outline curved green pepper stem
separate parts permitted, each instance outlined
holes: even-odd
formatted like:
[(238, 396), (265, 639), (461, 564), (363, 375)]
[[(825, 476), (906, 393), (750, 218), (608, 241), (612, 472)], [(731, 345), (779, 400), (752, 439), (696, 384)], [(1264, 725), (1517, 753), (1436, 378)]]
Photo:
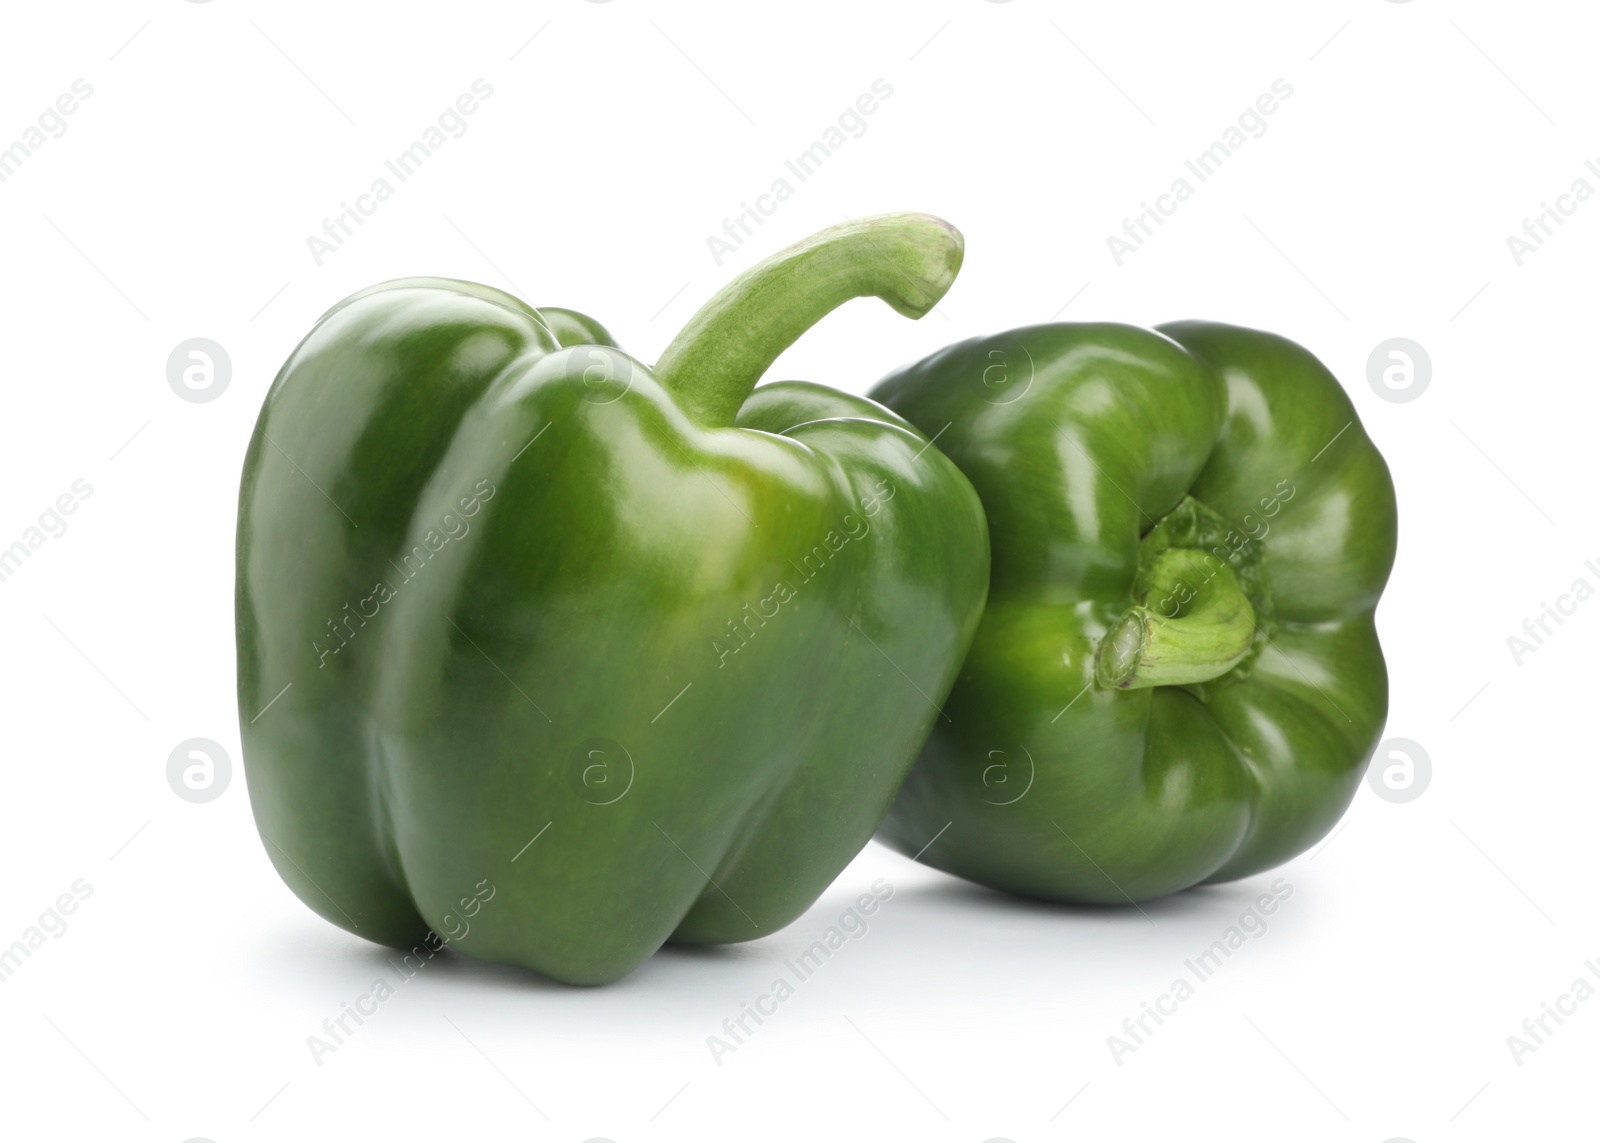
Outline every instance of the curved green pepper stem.
[(850, 299), (876, 295), (901, 314), (918, 319), (932, 309), (948, 290), (961, 266), (964, 248), (962, 234), (946, 221), (927, 214), (898, 213), (855, 220), (831, 227), (767, 259), (737, 277), (704, 305), (670, 344), (656, 365), (657, 378), (691, 416), (708, 426), (730, 426), (745, 400), (775, 359), (826, 314)]
[(1127, 611), (1108, 630), (1097, 651), (1096, 682), (1106, 689), (1126, 689), (1205, 682), (1226, 673), (1243, 659), (1253, 643), (1257, 615), (1230, 567), (1204, 551), (1185, 548), (1170, 548), (1160, 553), (1141, 574), (1145, 601)]

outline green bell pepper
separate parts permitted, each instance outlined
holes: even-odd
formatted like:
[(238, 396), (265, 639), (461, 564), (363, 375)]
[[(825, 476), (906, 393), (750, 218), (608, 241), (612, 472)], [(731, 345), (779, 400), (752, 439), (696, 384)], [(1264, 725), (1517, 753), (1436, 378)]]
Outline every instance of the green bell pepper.
[(1387, 678), (1373, 617), (1396, 551), (1396, 501), (1387, 468), (1337, 381), (1308, 351), (1278, 336), (1224, 325), (1189, 321), (1152, 331), (1112, 324), (1047, 324), (961, 343), (885, 378), (872, 394), (933, 437), (977, 487), (991, 525), (992, 586), (981, 628), (940, 721), (880, 834), (888, 844), (929, 864), (986, 885), (1040, 898), (1089, 904), (1139, 901), (1196, 885), (1238, 879), (1287, 861), (1325, 835), (1349, 805), (1387, 717)]
[(733, 282), (694, 317), (652, 370), (623, 354), (597, 322), (565, 309), (536, 309), (495, 288), (430, 277), (389, 282), (355, 294), (327, 313), (291, 355), (267, 395), (243, 468), (237, 540), (238, 697), (249, 796), (266, 849), (283, 880), (319, 915), (374, 942), (406, 948), (429, 940), (574, 983), (603, 983), (629, 972), (665, 942), (726, 943), (765, 936), (799, 916), (871, 837), (912, 763), (978, 625), (988, 579), (987, 537), (980, 501), (957, 469), (904, 422), (871, 401), (796, 381), (751, 390), (774, 359), (820, 317), (851, 297), (875, 295), (913, 319), (933, 308), (960, 269), (961, 235), (929, 215), (892, 215), (838, 226), (769, 259)]

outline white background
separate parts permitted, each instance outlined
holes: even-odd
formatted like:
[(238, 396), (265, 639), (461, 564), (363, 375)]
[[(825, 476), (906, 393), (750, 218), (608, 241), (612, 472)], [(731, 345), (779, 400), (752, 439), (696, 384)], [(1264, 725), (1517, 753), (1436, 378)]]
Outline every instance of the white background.
[[(1103, 6), (1035, 2), (734, 4), (136, 2), (9, 6), (0, 31), (0, 146), (9, 145), (80, 76), (94, 93), (0, 188), (0, 321), (7, 335), (0, 441), (0, 547), (18, 539), (80, 477), (93, 493), (0, 589), (6, 781), (0, 808), (0, 946), (18, 938), (80, 877), (93, 894), (0, 988), (0, 1133), (15, 1138), (244, 1141), (373, 1138), (380, 1132), (534, 1140), (1108, 1139), (1485, 1140), (1592, 1137), (1600, 997), (1586, 1003), (1519, 1065), (1506, 1041), (1597, 962), (1595, 668), (1600, 602), (1587, 602), (1519, 666), (1506, 641), (1600, 557), (1591, 515), (1597, 380), (1593, 344), (1600, 203), (1586, 202), (1519, 267), (1505, 240), (1600, 159), (1591, 11), (1584, 5), (1353, 1)], [(253, 828), (238, 757), (232, 627), (233, 531), (238, 472), (255, 412), (280, 362), (327, 305), (377, 280), (423, 272), (475, 279), (600, 317), (638, 357), (652, 361), (702, 299), (762, 255), (845, 217), (905, 208), (940, 213), (966, 232), (967, 268), (939, 311), (914, 325), (873, 302), (852, 303), (806, 337), (773, 372), (863, 391), (888, 369), (960, 337), (1043, 320), (1217, 318), (1284, 332), (1337, 372), (1393, 469), (1401, 511), (1399, 559), (1378, 619), (1393, 678), (1389, 736), (1415, 740), (1432, 760), (1432, 780), (1414, 801), (1394, 805), (1364, 787), (1332, 840), (1272, 875), (1127, 911), (1053, 909), (980, 891), (871, 846), (811, 912), (779, 935), (724, 951), (665, 951), (618, 985), (583, 991), (454, 956), (411, 979), (319, 1067), (306, 1041), (386, 970), (386, 952), (324, 924), (278, 882)], [(879, 875), (896, 891), (870, 925), (719, 1065), (706, 1042)], [(1119, 1065), (1106, 1044), (1276, 877), (1294, 889), (1269, 926)], [(305, 241), (481, 76), (494, 95), (343, 247), (316, 265)], [(881, 77), (894, 94), (740, 251), (716, 264), (705, 241)], [(1105, 242), (1280, 77), (1294, 95), (1138, 252), (1116, 264)], [(215, 801), (191, 805), (167, 785), (168, 754), (192, 737), (215, 739), (233, 759), (233, 782)], [(182, 401), (167, 384), (167, 355), (192, 336), (224, 346), (233, 376), (215, 401)], [(1415, 401), (1386, 400), (1368, 383), (1368, 355), (1392, 336), (1424, 346), (1433, 380)]]

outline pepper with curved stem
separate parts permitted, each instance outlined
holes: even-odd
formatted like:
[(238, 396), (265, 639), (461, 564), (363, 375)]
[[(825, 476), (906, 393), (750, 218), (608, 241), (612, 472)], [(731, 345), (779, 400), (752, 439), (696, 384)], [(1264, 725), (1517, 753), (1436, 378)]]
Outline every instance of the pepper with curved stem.
[(909, 424), (870, 400), (795, 381), (753, 389), (771, 362), (815, 321), (851, 297), (876, 295), (913, 317), (938, 302), (962, 261), (960, 234), (930, 215), (891, 215), (837, 226), (742, 273), (696, 315), (653, 371), (622, 353), (598, 322), (567, 310), (535, 308), (489, 286), (411, 278), (364, 290), (328, 312), (288, 359), (263, 405), (240, 485), (237, 570), (240, 726), (253, 811), (270, 858), (289, 887), (324, 918), (370, 940), (407, 948), (435, 931), (467, 954), (525, 966), (570, 983), (601, 983), (629, 972), (664, 942), (711, 943), (756, 939), (799, 917), (872, 836), (928, 732), (980, 619), (989, 570), (985, 519), (971, 484)]

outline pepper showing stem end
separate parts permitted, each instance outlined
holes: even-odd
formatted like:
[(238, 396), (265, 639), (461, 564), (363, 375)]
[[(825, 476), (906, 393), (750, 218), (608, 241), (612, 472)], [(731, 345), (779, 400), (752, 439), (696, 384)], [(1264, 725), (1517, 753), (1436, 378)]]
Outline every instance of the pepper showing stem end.
[(700, 309), (666, 349), (656, 366), (655, 375), (686, 411), (709, 428), (731, 425), (747, 397), (776, 358), (827, 313), (855, 297), (877, 296), (906, 317), (921, 318), (947, 293), (962, 264), (964, 245), (961, 233), (942, 219), (921, 213), (897, 213), (854, 220), (825, 230), (761, 262), (731, 282)]
[[(1384, 731), (1388, 684), (1373, 616), (1395, 555), (1396, 504), (1389, 472), (1339, 381), (1307, 350), (1273, 334), (1201, 321), (1149, 329), (1099, 322), (1032, 325), (954, 344), (897, 371), (869, 393), (927, 435), (973, 481), (992, 531), (992, 583), (974, 647), (879, 837), (907, 857), (988, 886), (1051, 900), (1124, 906), (1196, 885), (1246, 878), (1290, 859), (1329, 834), (1355, 794)], [(999, 755), (1026, 761), (1026, 797), (996, 796)]]
[(1231, 569), (1203, 551), (1171, 547), (1159, 554), (1141, 579), (1149, 586), (1143, 602), (1128, 610), (1108, 631), (1097, 652), (1096, 683), (1105, 689), (1127, 689), (1204, 682), (1224, 674), (1243, 659), (1251, 647), (1256, 621), (1255, 612)]

